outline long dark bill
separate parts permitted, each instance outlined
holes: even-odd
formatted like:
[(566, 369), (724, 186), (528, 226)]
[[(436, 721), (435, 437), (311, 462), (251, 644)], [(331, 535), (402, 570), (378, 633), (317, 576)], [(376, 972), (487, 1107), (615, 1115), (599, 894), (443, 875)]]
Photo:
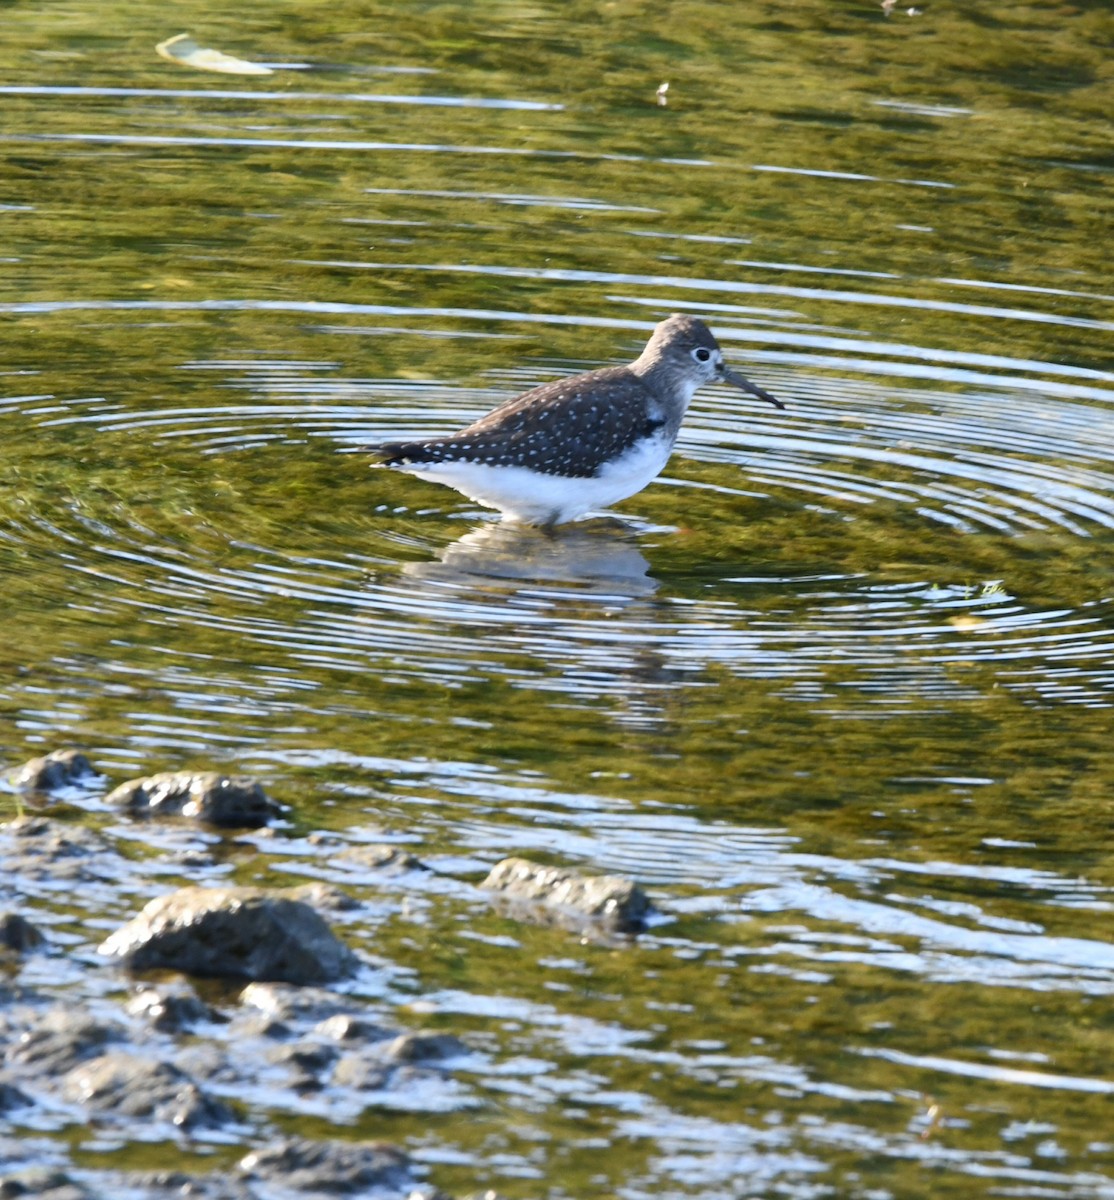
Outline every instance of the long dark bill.
[(772, 395), (737, 373), (729, 369), (725, 369), (723, 373), (723, 379), (744, 391), (753, 395), (771, 404), (781, 410), (785, 410), (786, 406)]

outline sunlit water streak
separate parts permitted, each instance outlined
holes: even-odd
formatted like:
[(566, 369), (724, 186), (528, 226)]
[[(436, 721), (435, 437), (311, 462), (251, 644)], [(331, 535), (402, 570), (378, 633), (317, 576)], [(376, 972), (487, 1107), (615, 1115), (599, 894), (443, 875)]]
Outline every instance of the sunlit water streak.
[(732, 293), (775, 296), (832, 303), (871, 305), (893, 308), (914, 308), (920, 311), (1044, 323), (1098, 331), (1114, 331), (1114, 323), (1042, 311), (936, 300), (922, 296), (903, 296), (894, 294), (807, 288), (776, 284), (763, 284), (740, 280), (717, 280), (660, 274), (652, 275), (553, 268), (525, 268), (502, 264), (497, 266), (453, 263), (403, 263), (383, 261), (338, 261), (308, 261), (306, 265), (373, 271), (403, 270), (451, 274), (475, 274), (506, 278), (527, 278), (557, 282), (589, 282), (602, 286), (621, 284), (676, 288), (681, 291), (698, 290), (703, 293)]
[(0, 135), (0, 141), (16, 144), (76, 144), (196, 148), (221, 147), (230, 149), (297, 150), (325, 153), (375, 153), (394, 151), (402, 153), (472, 155), (564, 161), (592, 161), (616, 163), (662, 163), (688, 167), (710, 165), (698, 160), (653, 159), (638, 155), (569, 150), (550, 150), (508, 146), (458, 143), (389, 141), (362, 139), (331, 139), (153, 134), (109, 134), (91, 133), (7, 132)]
[(0, 85), (0, 95), (16, 95), (97, 98), (145, 98), (225, 100), (249, 100), (255, 103), (326, 103), (331, 106), (346, 104), (384, 104), (549, 112), (563, 111), (564, 105), (523, 100), (475, 97), (420, 96), (341, 92), (326, 93), (304, 92), (259, 92), (209, 88), (199, 89), (24, 85)]

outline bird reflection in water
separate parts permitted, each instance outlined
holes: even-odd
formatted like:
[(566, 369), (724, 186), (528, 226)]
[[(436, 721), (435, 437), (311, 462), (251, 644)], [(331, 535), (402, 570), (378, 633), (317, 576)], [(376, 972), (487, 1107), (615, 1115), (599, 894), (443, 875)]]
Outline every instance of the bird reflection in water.
[(602, 517), (545, 531), (509, 522), (487, 522), (444, 548), (435, 562), (406, 564), (404, 571), (409, 576), (443, 583), (474, 584), (508, 581), (563, 587), (582, 595), (612, 596), (632, 599), (652, 595), (659, 585), (649, 574), (649, 563), (639, 548), (634, 531), (624, 523)]

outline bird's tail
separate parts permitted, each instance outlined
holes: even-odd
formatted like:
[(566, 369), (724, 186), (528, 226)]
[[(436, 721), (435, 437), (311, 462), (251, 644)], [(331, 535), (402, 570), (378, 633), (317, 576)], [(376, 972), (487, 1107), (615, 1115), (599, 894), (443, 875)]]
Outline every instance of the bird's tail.
[(439, 456), (423, 443), (413, 442), (411, 443), (383, 443), (365, 447), (377, 465), (390, 466), (402, 466), (437, 461)]

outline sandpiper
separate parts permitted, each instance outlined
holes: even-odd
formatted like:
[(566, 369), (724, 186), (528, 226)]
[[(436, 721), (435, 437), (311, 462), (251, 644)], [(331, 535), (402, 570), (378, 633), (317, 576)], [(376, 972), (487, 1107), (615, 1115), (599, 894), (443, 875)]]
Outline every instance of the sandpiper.
[(674, 314), (657, 326), (641, 355), (630, 365), (596, 370), (544, 384), (507, 401), (456, 434), (414, 442), (383, 444), (372, 448), (379, 463), (447, 485), (512, 520), (543, 526), (559, 525), (637, 493), (662, 471), (671, 453), (684, 415), (695, 392), (707, 383), (727, 382), (781, 409), (782, 402), (726, 366), (721, 349), (704, 321), (685, 314)]

